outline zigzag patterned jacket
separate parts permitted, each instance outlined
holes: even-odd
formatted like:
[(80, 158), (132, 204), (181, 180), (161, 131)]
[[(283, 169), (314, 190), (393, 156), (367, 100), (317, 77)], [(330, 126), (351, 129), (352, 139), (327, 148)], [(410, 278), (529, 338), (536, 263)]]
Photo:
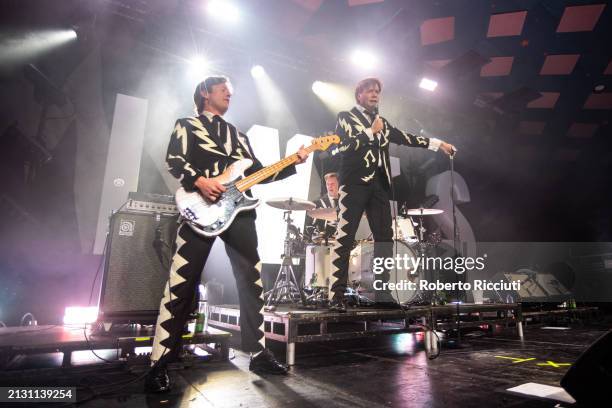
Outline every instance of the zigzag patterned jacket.
[(380, 153), (382, 162), (382, 171), (386, 176), (389, 186), (391, 182), (391, 175), (389, 153), (389, 143), (391, 142), (402, 145), (425, 148), (429, 147), (430, 139), (423, 136), (416, 136), (400, 130), (392, 126), (386, 119), (381, 117), (383, 121), (383, 129), (371, 140), (365, 130), (371, 127), (371, 121), (356, 106), (349, 111), (343, 111), (338, 114), (335, 133), (342, 139), (339, 148), (341, 160), (339, 175), (341, 185), (350, 184), (370, 184), (375, 177)]
[[(240, 132), (232, 125), (228, 123), (228, 133), (227, 142), (223, 143), (218, 128), (213, 122), (210, 114), (206, 113), (198, 117), (182, 118), (177, 120), (169, 142), (166, 158), (169, 172), (180, 181), (181, 185), (188, 191), (195, 190), (194, 182), (201, 176), (208, 178), (216, 177), (224, 172), (231, 163), (244, 158), (253, 159), (253, 164), (245, 173), (245, 177), (263, 168), (261, 162), (256, 158), (246, 135)], [(291, 165), (261, 182), (266, 183), (285, 178), (296, 173), (295, 166)]]

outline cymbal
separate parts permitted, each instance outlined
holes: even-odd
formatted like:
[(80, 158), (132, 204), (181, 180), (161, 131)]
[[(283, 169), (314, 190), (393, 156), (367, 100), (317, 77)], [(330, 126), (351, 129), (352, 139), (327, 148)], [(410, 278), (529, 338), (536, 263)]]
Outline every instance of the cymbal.
[(276, 198), (267, 200), (266, 203), (272, 207), (283, 210), (298, 211), (310, 210), (316, 207), (315, 203), (310, 201), (292, 197), (284, 197), (280, 198)]
[(335, 209), (333, 208), (319, 208), (315, 209), (312, 209), (307, 211), (307, 215), (308, 215), (313, 218), (328, 221), (336, 221), (337, 219), (337, 214)]
[(406, 210), (406, 214), (411, 216), (430, 215), (435, 215), (440, 214), (444, 212), (444, 210), (438, 209), (434, 209), (421, 208), (417, 209), (410, 209)]
[(286, 210), (297, 211), (311, 210), (316, 207), (315, 203), (307, 200), (291, 197), (283, 197), (281, 198), (276, 198), (267, 200), (266, 203), (271, 206), (275, 208)]

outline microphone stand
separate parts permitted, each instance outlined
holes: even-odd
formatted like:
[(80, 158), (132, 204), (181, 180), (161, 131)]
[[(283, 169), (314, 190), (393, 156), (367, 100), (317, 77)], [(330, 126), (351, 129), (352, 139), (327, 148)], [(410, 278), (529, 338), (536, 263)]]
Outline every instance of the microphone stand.
[[(452, 209), (453, 235), (453, 250), (455, 260), (459, 254), (457, 247), (459, 242), (459, 231), (457, 227), (456, 211), (456, 207), (454, 185), (454, 156), (455, 152), (453, 151), (451, 155), (449, 156), (450, 160), (450, 178), (451, 180), (450, 193)], [(457, 343), (459, 347), (461, 345), (460, 322), (460, 295), (458, 290), (457, 294), (456, 309), (456, 319), (457, 339)], [(458, 274), (456, 274), (456, 282), (458, 283), (460, 278)]]

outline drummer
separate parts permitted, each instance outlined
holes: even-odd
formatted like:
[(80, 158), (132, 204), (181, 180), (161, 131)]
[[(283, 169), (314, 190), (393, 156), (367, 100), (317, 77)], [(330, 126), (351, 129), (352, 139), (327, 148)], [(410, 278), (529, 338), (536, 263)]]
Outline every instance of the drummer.
[[(314, 219), (309, 216), (306, 216), (305, 227), (305, 235), (308, 240), (317, 239), (317, 232), (321, 234), (323, 239), (335, 238), (337, 226), (337, 221), (328, 221), (320, 219)], [(338, 212), (339, 185), (338, 176), (336, 172), (331, 172), (324, 175), (327, 193), (315, 201), (316, 208), (335, 208)]]

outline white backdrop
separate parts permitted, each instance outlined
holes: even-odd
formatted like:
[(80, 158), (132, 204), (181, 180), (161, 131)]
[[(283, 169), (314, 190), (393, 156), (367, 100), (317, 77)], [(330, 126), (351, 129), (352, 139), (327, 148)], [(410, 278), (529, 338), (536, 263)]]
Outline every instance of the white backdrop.
[[(259, 254), (263, 263), (280, 263), (286, 229), (283, 220), (283, 210), (276, 209), (267, 205), (265, 201), (272, 198), (291, 197), (307, 199), (308, 195), (313, 163), (312, 154), (305, 163), (297, 166), (297, 174), (283, 180), (264, 185), (257, 185), (252, 188), (253, 195), (262, 201), (257, 210), (257, 219), (256, 223), (259, 245)], [(254, 125), (247, 133), (256, 157), (266, 166), (280, 160), (280, 148), (278, 130), (264, 126)], [(295, 153), (301, 145), (310, 145), (312, 137), (298, 134), (292, 137), (287, 143), (286, 151), (289, 155)], [(302, 228), (305, 212), (294, 212), (292, 217), (295, 224)]]

